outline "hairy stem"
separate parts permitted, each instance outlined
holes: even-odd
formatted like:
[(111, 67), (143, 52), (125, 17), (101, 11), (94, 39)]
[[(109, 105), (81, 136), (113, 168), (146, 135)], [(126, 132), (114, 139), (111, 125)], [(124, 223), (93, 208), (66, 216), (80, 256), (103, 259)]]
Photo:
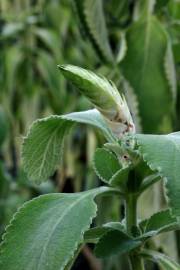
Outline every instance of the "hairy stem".
[[(126, 219), (126, 229), (128, 234), (134, 236), (133, 233), (133, 232), (137, 225), (137, 195), (133, 194), (129, 194), (126, 198), (126, 203), (125, 207), (126, 213), (125, 211)], [(142, 259), (134, 252), (132, 252), (129, 256), (131, 270), (144, 270), (144, 264)]]
[(130, 262), (131, 270), (142, 270), (146, 269), (144, 267), (144, 263), (142, 258), (141, 258), (136, 254), (131, 254), (129, 260), (130, 258)]
[(131, 235), (132, 233), (132, 228), (135, 226), (137, 226), (137, 199), (135, 195), (131, 194), (126, 197), (126, 208), (125, 206), (126, 212), (126, 225), (127, 233)]

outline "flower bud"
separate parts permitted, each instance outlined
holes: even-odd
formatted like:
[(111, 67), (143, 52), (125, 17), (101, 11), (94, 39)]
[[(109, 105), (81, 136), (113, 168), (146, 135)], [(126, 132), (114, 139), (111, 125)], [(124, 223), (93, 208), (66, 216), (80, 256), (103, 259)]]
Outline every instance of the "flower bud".
[(100, 112), (104, 117), (106, 119), (107, 123), (117, 137), (121, 137), (125, 133), (135, 133), (135, 127), (124, 96), (122, 98), (116, 87), (112, 82), (101, 76), (98, 76), (92, 72), (79, 67), (74, 66), (70, 65), (64, 65), (62, 66), (58, 66), (65, 77), (71, 81), (80, 91), (84, 95), (89, 99), (92, 103)]

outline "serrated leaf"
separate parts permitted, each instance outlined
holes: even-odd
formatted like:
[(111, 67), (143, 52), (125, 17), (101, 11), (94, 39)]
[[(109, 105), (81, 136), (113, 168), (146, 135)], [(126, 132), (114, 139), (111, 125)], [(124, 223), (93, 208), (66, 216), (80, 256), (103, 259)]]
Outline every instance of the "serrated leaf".
[(110, 222), (103, 224), (103, 227), (108, 228), (109, 228), (117, 230), (124, 232), (125, 232), (126, 228), (125, 230), (125, 225), (121, 222)]
[(130, 167), (124, 167), (126, 168), (122, 168), (115, 173), (112, 177), (109, 182), (109, 184), (113, 186), (117, 186), (125, 188), (126, 181), (128, 180), (129, 168)]
[(100, 238), (109, 231), (113, 229), (119, 230), (121, 231), (125, 231), (125, 227), (122, 223), (118, 222), (110, 222), (103, 224), (103, 226), (102, 227), (98, 227), (92, 228), (85, 232), (84, 237), (84, 241), (88, 243), (97, 243)]
[[(159, 132), (163, 130), (170, 130), (173, 111), (173, 105), (174, 103), (173, 98), (174, 94), (173, 94), (165, 73), (164, 64), (168, 46), (168, 39), (166, 31), (158, 20), (153, 16), (149, 15), (142, 18), (136, 22), (128, 29), (126, 37), (127, 39), (127, 50), (126, 55), (121, 64), (123, 74), (126, 79), (134, 90), (138, 97), (140, 114), (142, 118), (142, 125), (144, 132)], [(158, 105), (163, 103), (163, 106)], [(153, 109), (151, 108), (153, 103)]]
[(97, 207), (94, 201), (95, 196), (102, 193), (111, 191), (112, 189), (104, 187), (91, 190), (86, 192), (70, 194), (51, 194), (43, 195), (24, 204), (16, 214), (7, 228), (7, 230), (3, 238), (3, 244), (1, 245), (0, 260), (0, 270), (22, 270), (26, 269), (33, 270), (63, 270), (72, 258), (77, 248), (83, 241), (83, 234), (89, 227), (96, 214)]
[(110, 180), (115, 173), (122, 167), (116, 156), (111, 152), (109, 150), (102, 148), (98, 148), (100, 149), (97, 149), (94, 155), (93, 166), (96, 173), (100, 179), (106, 183), (109, 183)]
[(85, 32), (88, 36), (94, 47), (99, 55), (104, 61), (108, 62), (112, 62), (113, 60), (113, 56), (111, 48), (109, 43), (108, 36), (105, 19), (104, 15), (103, 6), (102, 0), (84, 0), (80, 1), (76, 0), (73, 2), (75, 2), (80, 21), (83, 28)]
[(145, 259), (150, 260), (157, 263), (163, 270), (178, 270), (180, 269), (180, 265), (174, 261), (170, 258), (163, 254), (156, 251), (150, 250), (143, 250), (141, 253), (141, 254)]
[(99, 76), (94, 73), (90, 71), (76, 66), (68, 65), (62, 65), (58, 66), (65, 77), (72, 83), (79, 88), (80, 92), (87, 97), (98, 110), (102, 113), (113, 132), (118, 136), (119, 136), (127, 132), (134, 133), (135, 129), (132, 119), (131, 115), (124, 97), (122, 98), (119, 93), (115, 85), (102, 76)]
[(121, 255), (130, 251), (134, 249), (140, 245), (141, 243), (141, 241), (137, 240), (134, 239), (129, 236), (123, 232), (119, 230), (111, 230), (102, 236), (97, 244), (96, 243), (95, 252), (96, 256), (102, 258), (119, 254), (120, 255)]
[(142, 129), (141, 120), (140, 112), (139, 111), (139, 106), (138, 97), (134, 90), (131, 86), (129, 82), (123, 78), (122, 77), (122, 81), (123, 91), (125, 96), (129, 107), (131, 112), (136, 129), (137, 134), (138, 133), (141, 133)]
[(143, 230), (143, 233), (147, 233), (153, 231), (155, 236), (155, 234), (157, 234), (174, 230), (176, 230), (180, 229), (180, 223), (177, 218), (173, 217), (172, 216), (169, 209), (156, 213), (153, 215), (148, 219), (142, 221), (139, 225)]
[(168, 42), (167, 49), (165, 57), (165, 70), (168, 82), (169, 82), (169, 86), (172, 91), (173, 98), (174, 102), (176, 99), (177, 85), (176, 78), (176, 74), (174, 62), (173, 56), (171, 43), (170, 40)]
[(82, 248), (82, 244), (81, 243), (75, 252), (73, 257), (68, 263), (65, 267), (64, 270), (71, 270), (73, 266), (73, 265), (77, 258)]
[(92, 228), (85, 232), (84, 237), (84, 241), (87, 243), (97, 243), (97, 242), (101, 236), (102, 237), (106, 232), (107, 234), (107, 231), (111, 230), (111, 228), (101, 227), (94, 227), (96, 228)]
[(40, 120), (35, 121), (31, 127), (27, 136), (24, 140), (22, 151), (22, 155), (24, 168), (27, 173), (29, 178), (37, 183), (47, 180), (48, 177), (52, 175), (60, 164), (62, 158), (63, 146), (64, 139), (72, 127), (75, 122), (90, 124), (94, 126), (102, 131), (104, 136), (110, 141), (115, 140), (110, 130), (107, 126), (103, 118), (97, 110), (89, 110), (89, 111), (67, 114), (68, 115), (58, 116), (54, 115)]
[(139, 150), (144, 160), (149, 166), (153, 170), (158, 171), (161, 177), (165, 180), (167, 195), (169, 199), (169, 204), (172, 210), (173, 215), (180, 216), (180, 183), (179, 185), (180, 173), (179, 167), (180, 161), (180, 133), (172, 133), (167, 135), (136, 135), (138, 146), (139, 144)]

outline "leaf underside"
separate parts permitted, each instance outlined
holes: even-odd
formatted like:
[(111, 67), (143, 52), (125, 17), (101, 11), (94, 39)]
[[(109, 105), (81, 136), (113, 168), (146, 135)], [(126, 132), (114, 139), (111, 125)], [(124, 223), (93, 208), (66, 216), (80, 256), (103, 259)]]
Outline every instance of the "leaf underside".
[(40, 183), (46, 180), (53, 174), (60, 164), (61, 162), (63, 151), (64, 139), (75, 123), (86, 123), (96, 127), (100, 129), (106, 138), (111, 141), (114, 139), (112, 134), (110, 130), (107, 126), (104, 119), (98, 111), (94, 109), (88, 111), (68, 114), (63, 116), (52, 116), (39, 120), (35, 121), (31, 127), (29, 132), (27, 136), (24, 140), (22, 151), (22, 155), (24, 168), (27, 173), (29, 178), (36, 183)]

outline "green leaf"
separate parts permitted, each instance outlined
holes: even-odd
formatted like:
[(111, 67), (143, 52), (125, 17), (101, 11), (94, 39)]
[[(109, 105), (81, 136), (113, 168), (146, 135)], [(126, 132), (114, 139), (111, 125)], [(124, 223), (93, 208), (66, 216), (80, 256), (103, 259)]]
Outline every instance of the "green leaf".
[(173, 215), (180, 216), (180, 183), (179, 185), (180, 173), (179, 167), (180, 161), (180, 133), (173, 133), (166, 135), (136, 135), (138, 146), (139, 144), (139, 150), (144, 160), (149, 166), (153, 170), (157, 171), (164, 180), (166, 185), (166, 192), (169, 199), (169, 204), (172, 210)]
[(2, 29), (2, 37), (8, 39), (6, 38), (11, 38), (15, 36), (18, 36), (19, 33), (24, 30), (24, 26), (25, 26), (23, 23), (19, 22), (11, 22), (7, 23), (6, 21), (6, 23)]
[(59, 36), (56, 32), (51, 30), (52, 29), (38, 28), (34, 28), (33, 30), (34, 32), (47, 47), (54, 52), (55, 56), (59, 58), (61, 56), (60, 53), (61, 50), (59, 48)]
[(112, 177), (109, 182), (110, 185), (114, 186), (118, 186), (124, 188), (126, 188), (126, 185), (125, 185), (128, 179), (129, 169), (130, 171), (129, 167), (124, 167), (126, 168), (123, 168), (116, 172)]
[(180, 8), (179, 1), (169, 1), (168, 6), (168, 13), (172, 20), (173, 19), (178, 24), (180, 17)]
[(117, 230), (124, 232), (125, 232), (126, 228), (125, 230), (125, 224), (124, 226), (123, 222), (110, 222), (103, 224), (103, 227), (108, 228), (109, 228)]
[(27, 173), (29, 178), (37, 183), (47, 180), (48, 177), (52, 175), (60, 164), (62, 158), (63, 146), (64, 139), (72, 127), (75, 122), (90, 124), (100, 129), (108, 140), (113, 141), (114, 139), (112, 134), (110, 130), (107, 126), (103, 118), (100, 113), (96, 110), (89, 110), (89, 111), (73, 113), (61, 116), (52, 116), (39, 120), (35, 121), (31, 127), (27, 136), (24, 140), (22, 151), (22, 155), (24, 168)]
[(173, 99), (175, 102), (176, 98), (177, 83), (176, 81), (176, 72), (174, 62), (172, 48), (170, 40), (168, 42), (165, 58), (165, 70), (166, 74), (169, 84), (170, 89), (172, 90)]
[(107, 62), (113, 62), (113, 56), (111, 48), (109, 43), (108, 36), (105, 19), (104, 15), (103, 6), (102, 0), (84, 0), (80, 1), (76, 0), (73, 2), (75, 2), (80, 21), (82, 26), (89, 38), (97, 52), (102, 59)]
[(0, 148), (2, 144), (6, 138), (6, 137), (8, 130), (8, 120), (6, 116), (2, 107), (0, 105)]
[(82, 248), (82, 244), (81, 243), (75, 252), (74, 251), (74, 256), (73, 257), (68, 263), (65, 267), (64, 270), (71, 270), (73, 266), (73, 265), (77, 258)]
[(0, 262), (0, 270), (22, 270), (26, 269), (33, 270), (63, 270), (72, 258), (73, 260), (74, 253), (83, 241), (83, 234), (89, 227), (96, 214), (97, 207), (93, 199), (99, 194), (113, 191), (109, 188), (103, 187), (81, 193), (67, 194), (51, 194), (43, 195), (24, 204), (15, 215), (7, 229), (7, 230), (3, 238), (3, 244), (1, 245)]
[(115, 85), (102, 76), (98, 76), (94, 73), (88, 70), (78, 67), (70, 65), (61, 65), (63, 66), (58, 66), (65, 77), (77, 87), (79, 88), (80, 92), (88, 98), (94, 105), (105, 117), (108, 124), (115, 134), (118, 136), (121, 134), (128, 132), (134, 132), (135, 129), (134, 126), (131, 115), (124, 97), (122, 99)]
[(141, 254), (145, 259), (150, 260), (157, 263), (163, 270), (178, 270), (180, 269), (180, 265), (178, 264), (174, 261), (165, 255), (161, 253), (151, 250), (143, 250), (141, 253)]
[[(142, 18), (133, 24), (129, 29), (126, 36), (127, 40), (127, 50), (126, 55), (121, 64), (123, 74), (125, 78), (130, 84), (138, 98), (140, 115), (142, 116), (142, 124), (144, 132), (159, 132), (163, 130), (171, 130), (171, 121), (173, 113), (173, 108), (174, 104), (173, 97), (175, 96), (169, 84), (165, 71), (165, 58), (167, 58), (167, 52), (169, 44), (167, 33), (159, 21), (154, 16), (149, 15), (144, 18)], [(163, 103), (163, 107), (159, 105)], [(153, 103), (153, 109), (151, 108)]]
[(108, 232), (101, 237), (95, 248), (95, 252), (96, 256), (102, 258), (119, 254), (120, 255), (121, 255), (130, 251), (134, 249), (140, 245), (141, 243), (141, 241), (137, 240), (134, 239), (129, 236), (123, 232), (119, 230), (112, 230)]
[(123, 92), (127, 101), (129, 108), (131, 112), (134, 123), (136, 128), (136, 132), (139, 133), (141, 133), (142, 129), (141, 120), (139, 109), (139, 104), (138, 97), (134, 90), (130, 85), (129, 83), (126, 79), (122, 77), (121, 81), (122, 83), (123, 88)]
[(104, 182), (108, 184), (113, 186), (120, 187), (123, 189), (125, 188), (125, 184), (127, 179), (128, 179), (129, 167), (122, 168), (122, 166), (120, 162), (117, 158), (114, 153), (110, 152), (108, 149), (100, 148), (96, 150), (93, 161), (93, 166), (96, 173), (99, 178)]
[(87, 243), (97, 243), (100, 237), (102, 237), (106, 232), (107, 234), (107, 231), (111, 230), (111, 228), (105, 227), (94, 227), (96, 228), (92, 228), (85, 232), (84, 237), (84, 241)]
[(147, 233), (153, 231), (154, 231), (155, 234), (157, 234), (174, 230), (176, 230), (180, 229), (180, 223), (177, 218), (173, 217), (172, 216), (169, 209), (156, 213), (153, 215), (148, 219), (142, 221), (139, 225), (143, 230), (143, 233)]
[(93, 161), (93, 166), (96, 173), (100, 179), (106, 183), (109, 183), (110, 180), (115, 173), (122, 167), (116, 156), (111, 152), (109, 150), (102, 148), (100, 148), (96, 150)]
[(50, 104), (54, 111), (58, 114), (65, 110), (64, 107), (66, 105), (65, 99), (66, 99), (64, 89), (61, 84), (61, 79), (58, 75), (58, 71), (56, 68), (56, 62), (54, 58), (53, 58), (51, 54), (44, 50), (38, 50), (38, 55), (36, 60), (37, 66), (38, 71), (41, 77), (41, 79), (47, 87), (47, 90), (46, 95), (49, 95), (50, 97), (48, 100)]
[(113, 229), (123, 231), (125, 231), (125, 227), (122, 223), (118, 222), (111, 222), (107, 223), (104, 223), (102, 227), (98, 227), (92, 228), (85, 232), (84, 237), (84, 241), (87, 243), (97, 243), (102, 236), (108, 232)]
[(135, 6), (134, 15), (134, 19), (136, 20), (142, 17), (145, 17), (146, 18), (153, 13), (154, 8), (156, 1), (157, 0), (138, 0), (140, 1), (136, 2)]
[(5, 53), (5, 62), (4, 66), (6, 74), (6, 83), (7, 91), (9, 91), (9, 95), (13, 90), (15, 81), (17, 80), (15, 79), (21, 63), (22, 63), (22, 60), (23, 56), (21, 47), (17, 45), (18, 46), (13, 46), (8, 49)]
[(161, 180), (161, 178), (159, 174), (160, 173), (154, 173), (152, 174), (151, 174), (145, 177), (141, 183), (139, 190), (140, 192), (141, 193), (151, 186), (152, 185)]

